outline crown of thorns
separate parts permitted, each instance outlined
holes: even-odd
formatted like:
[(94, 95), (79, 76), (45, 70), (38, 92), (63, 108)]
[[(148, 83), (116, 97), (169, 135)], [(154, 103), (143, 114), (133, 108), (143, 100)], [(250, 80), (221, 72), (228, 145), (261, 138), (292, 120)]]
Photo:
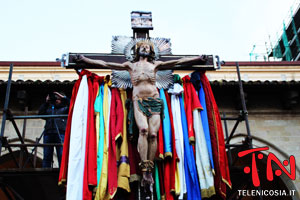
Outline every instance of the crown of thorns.
[(147, 44), (152, 47), (152, 48), (154, 52), (155, 47), (154, 49), (155, 46), (153, 42), (149, 40), (141, 40), (143, 41), (138, 41), (135, 46), (136, 46), (136, 50), (137, 49), (143, 44)]

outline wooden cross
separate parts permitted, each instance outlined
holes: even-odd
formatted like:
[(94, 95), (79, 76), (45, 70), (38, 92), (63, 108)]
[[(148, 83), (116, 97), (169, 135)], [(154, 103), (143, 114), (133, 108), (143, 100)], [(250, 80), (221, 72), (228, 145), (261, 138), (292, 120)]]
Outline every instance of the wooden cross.
[[(95, 53), (69, 53), (65, 55), (62, 63), (63, 67), (76, 69), (77, 68), (85, 68), (92, 69), (95, 67), (91, 65), (87, 66), (84, 64), (77, 63), (74, 61), (74, 57), (78, 54), (84, 55), (85, 57), (93, 59), (107, 61), (105, 62), (123, 63), (127, 61), (124, 55), (120, 54), (115, 54)], [(208, 59), (205, 63), (201, 62), (197, 62), (192, 65), (178, 65), (172, 68), (174, 70), (215, 70), (220, 68), (220, 64), (219, 57), (217, 56), (211, 55), (207, 55)], [(162, 61), (176, 60), (185, 57), (193, 57), (198, 55), (164, 55), (166, 56), (161, 56), (159, 60)]]

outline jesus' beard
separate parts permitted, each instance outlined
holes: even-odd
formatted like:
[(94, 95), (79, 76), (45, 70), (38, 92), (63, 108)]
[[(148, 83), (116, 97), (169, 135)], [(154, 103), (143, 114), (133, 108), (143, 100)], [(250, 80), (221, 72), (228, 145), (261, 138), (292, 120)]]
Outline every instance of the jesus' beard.
[(139, 56), (144, 57), (150, 57), (150, 53), (144, 51), (140, 51), (139, 54)]

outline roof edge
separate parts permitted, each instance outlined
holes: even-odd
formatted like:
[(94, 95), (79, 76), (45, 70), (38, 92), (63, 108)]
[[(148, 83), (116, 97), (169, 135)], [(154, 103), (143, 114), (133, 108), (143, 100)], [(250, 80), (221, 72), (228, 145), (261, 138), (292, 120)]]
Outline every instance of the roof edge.
[(10, 66), (10, 64), (13, 64), (15, 66), (61, 66), (61, 63), (60, 62), (52, 61), (0, 61), (0, 66)]

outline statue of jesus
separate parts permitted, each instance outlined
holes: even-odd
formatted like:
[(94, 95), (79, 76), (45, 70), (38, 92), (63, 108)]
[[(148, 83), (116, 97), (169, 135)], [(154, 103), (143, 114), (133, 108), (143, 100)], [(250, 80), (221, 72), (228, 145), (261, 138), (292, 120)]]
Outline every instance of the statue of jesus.
[(76, 56), (74, 61), (92, 65), (96, 67), (113, 69), (114, 70), (127, 70), (130, 75), (133, 88), (133, 93), (132, 97), (134, 110), (134, 116), (139, 130), (138, 147), (138, 151), (140, 155), (141, 161), (139, 165), (143, 174), (142, 183), (152, 185), (154, 181), (151, 173), (154, 166), (153, 162), (157, 151), (157, 133), (160, 127), (161, 116), (161, 112), (163, 112), (163, 101), (159, 98), (159, 94), (156, 85), (156, 71), (164, 69), (171, 69), (176, 65), (181, 65), (192, 64), (198, 61), (206, 62), (206, 56), (186, 57), (176, 60), (165, 61), (165, 62), (155, 60), (154, 44), (150, 41), (141, 41), (136, 44), (135, 56), (133, 61), (128, 61), (121, 64), (119, 63), (106, 62), (102, 60), (96, 60), (87, 58), (81, 55)]

